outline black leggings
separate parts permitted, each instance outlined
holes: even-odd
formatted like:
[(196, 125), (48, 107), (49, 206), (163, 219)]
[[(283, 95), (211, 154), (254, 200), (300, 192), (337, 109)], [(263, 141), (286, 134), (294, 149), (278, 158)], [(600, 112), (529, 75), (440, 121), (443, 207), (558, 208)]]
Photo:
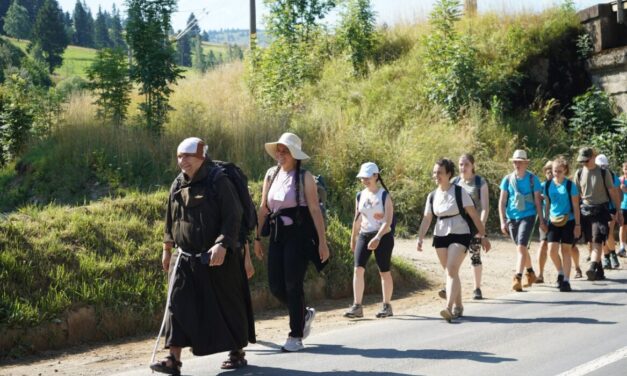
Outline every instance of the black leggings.
[(270, 291), (279, 301), (288, 307), (289, 314), (290, 330), (289, 336), (302, 339), (305, 319), (304, 284), (304, 280), (308, 263), (307, 255), (314, 246), (301, 228), (294, 225), (281, 227), (281, 236), (275, 241), (270, 241), (268, 256), (268, 276)]

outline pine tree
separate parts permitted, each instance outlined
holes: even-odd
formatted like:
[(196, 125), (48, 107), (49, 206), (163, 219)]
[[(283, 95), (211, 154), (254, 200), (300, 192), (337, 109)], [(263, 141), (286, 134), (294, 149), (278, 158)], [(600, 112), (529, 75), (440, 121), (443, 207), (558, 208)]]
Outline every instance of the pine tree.
[(111, 40), (109, 38), (109, 33), (106, 24), (105, 16), (99, 7), (96, 19), (94, 25), (94, 45), (96, 49), (108, 48), (112, 46)]
[(92, 25), (93, 21), (90, 21), (91, 13), (88, 13), (86, 9), (86, 5), (79, 0), (77, 0), (75, 6), (73, 15), (74, 29), (75, 33), (73, 39), (73, 44), (80, 46), (87, 47), (93, 46), (93, 32)]
[(191, 66), (191, 39), (188, 33), (179, 38), (176, 45), (177, 55), (177, 65), (189, 67)]
[(31, 46), (34, 45), (41, 49), (44, 60), (48, 67), (50, 73), (52, 73), (55, 67), (60, 66), (62, 62), (62, 54), (69, 43), (65, 31), (63, 14), (56, 0), (45, 0), (37, 15), (33, 31)]
[(180, 76), (181, 70), (175, 66), (175, 52), (168, 38), (168, 33), (171, 27), (170, 17), (176, 5), (176, 0), (127, 0), (128, 14), (126, 29), (126, 36), (129, 48), (133, 51), (134, 63), (131, 67), (131, 78), (139, 84), (139, 93), (145, 97), (145, 102), (139, 105), (145, 117), (147, 128), (159, 134), (165, 122), (169, 108), (168, 99), (172, 91), (171, 86)]
[(132, 88), (132, 84), (129, 77), (129, 71), (125, 52), (120, 48), (112, 49), (106, 48), (98, 51), (96, 58), (92, 64), (87, 70), (88, 79), (91, 81), (89, 86), (94, 92), (98, 98), (95, 103), (98, 107), (97, 116), (105, 120), (112, 120), (116, 125), (120, 125), (126, 117), (127, 109), (130, 102), (130, 92)]
[(126, 43), (123, 36), (123, 29), (120, 15), (118, 10), (115, 6), (115, 4), (113, 4), (111, 19), (111, 25), (109, 31), (109, 38), (114, 48), (121, 48), (125, 51), (127, 48)]
[(27, 9), (20, 4), (19, 0), (13, 0), (5, 16), (3, 28), (6, 34), (17, 39), (27, 39), (30, 37), (31, 27), (31, 23)]
[(201, 31), (198, 25), (198, 22), (194, 14), (192, 12), (188, 18), (186, 25), (186, 30), (189, 28), (188, 33), (192, 39), (196, 36), (200, 34)]
[(193, 38), (193, 46), (194, 52), (193, 56), (192, 67), (197, 70), (204, 73), (207, 69), (207, 65), (205, 60), (205, 56), (203, 52), (202, 43), (200, 33)]

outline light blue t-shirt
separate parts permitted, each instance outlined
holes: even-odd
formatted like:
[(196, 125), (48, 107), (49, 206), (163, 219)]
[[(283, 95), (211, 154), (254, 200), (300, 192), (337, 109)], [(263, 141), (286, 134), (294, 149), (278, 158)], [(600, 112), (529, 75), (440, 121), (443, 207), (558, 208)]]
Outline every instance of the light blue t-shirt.
[[(554, 182), (556, 181), (551, 181), (549, 188), (550, 209), (550, 216), (559, 216), (569, 214), (569, 220), (574, 220), (574, 215), (571, 209), (571, 204), (569, 201), (569, 196), (567, 192), (567, 185), (568, 179), (564, 179), (561, 185)], [(570, 198), (579, 195), (578, 189), (575, 184), (571, 182), (571, 187)]]
[[(620, 188), (620, 178), (619, 181), (619, 190), (622, 195), (621, 208), (621, 209), (626, 210), (627, 210), (627, 193), (623, 192)], [(627, 184), (627, 182), (626, 180), (624, 184)]]
[[(613, 181), (614, 185), (613, 187), (618, 187), (620, 190), (620, 180), (618, 176), (614, 175), (614, 177)], [(610, 196), (609, 205), (609, 209), (615, 209), (615, 206), (613, 201)], [(621, 204), (621, 209), (622, 207), (622, 202)], [(608, 187), (608, 189), (610, 188), (612, 187)]]
[[(527, 170), (523, 178), (518, 178), (516, 175), (516, 184), (519, 195), (525, 196), (524, 204), (517, 208), (517, 196), (516, 191), (512, 184), (510, 184), (510, 178), (511, 174), (506, 175), (502, 180), (500, 186), (500, 190), (508, 192), (508, 199), (506, 207), (506, 217), (511, 220), (517, 220), (536, 215), (536, 208), (534, 202), (534, 192), (541, 192), (542, 187), (538, 177)], [(533, 178), (533, 191), (532, 193), (531, 181)]]

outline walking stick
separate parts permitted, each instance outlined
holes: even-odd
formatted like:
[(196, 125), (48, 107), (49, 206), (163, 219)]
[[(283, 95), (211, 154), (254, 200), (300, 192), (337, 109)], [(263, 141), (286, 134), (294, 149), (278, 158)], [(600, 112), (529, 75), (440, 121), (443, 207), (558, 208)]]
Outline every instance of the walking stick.
[(153, 350), (150, 364), (155, 362), (156, 353), (163, 330), (164, 330), (167, 317), (168, 309), (170, 303), (171, 295), (173, 288), (173, 282), (174, 282), (180, 259), (181, 254), (180, 253), (177, 255), (177, 259), (175, 263), (174, 269), (170, 277), (168, 288), (168, 292), (166, 301), (166, 305), (164, 311), (164, 315), (160, 329)]

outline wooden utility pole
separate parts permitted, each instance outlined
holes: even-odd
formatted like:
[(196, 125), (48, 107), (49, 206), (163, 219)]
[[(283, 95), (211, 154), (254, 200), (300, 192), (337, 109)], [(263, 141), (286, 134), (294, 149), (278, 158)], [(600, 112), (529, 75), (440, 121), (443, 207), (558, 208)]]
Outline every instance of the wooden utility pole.
[(254, 48), (256, 41), (255, 42), (257, 30), (256, 29), (256, 7), (255, 0), (250, 0), (250, 26), (249, 45), (251, 50)]
[(477, 0), (464, 0), (464, 12), (465, 16), (472, 17), (474, 17), (477, 13)]

